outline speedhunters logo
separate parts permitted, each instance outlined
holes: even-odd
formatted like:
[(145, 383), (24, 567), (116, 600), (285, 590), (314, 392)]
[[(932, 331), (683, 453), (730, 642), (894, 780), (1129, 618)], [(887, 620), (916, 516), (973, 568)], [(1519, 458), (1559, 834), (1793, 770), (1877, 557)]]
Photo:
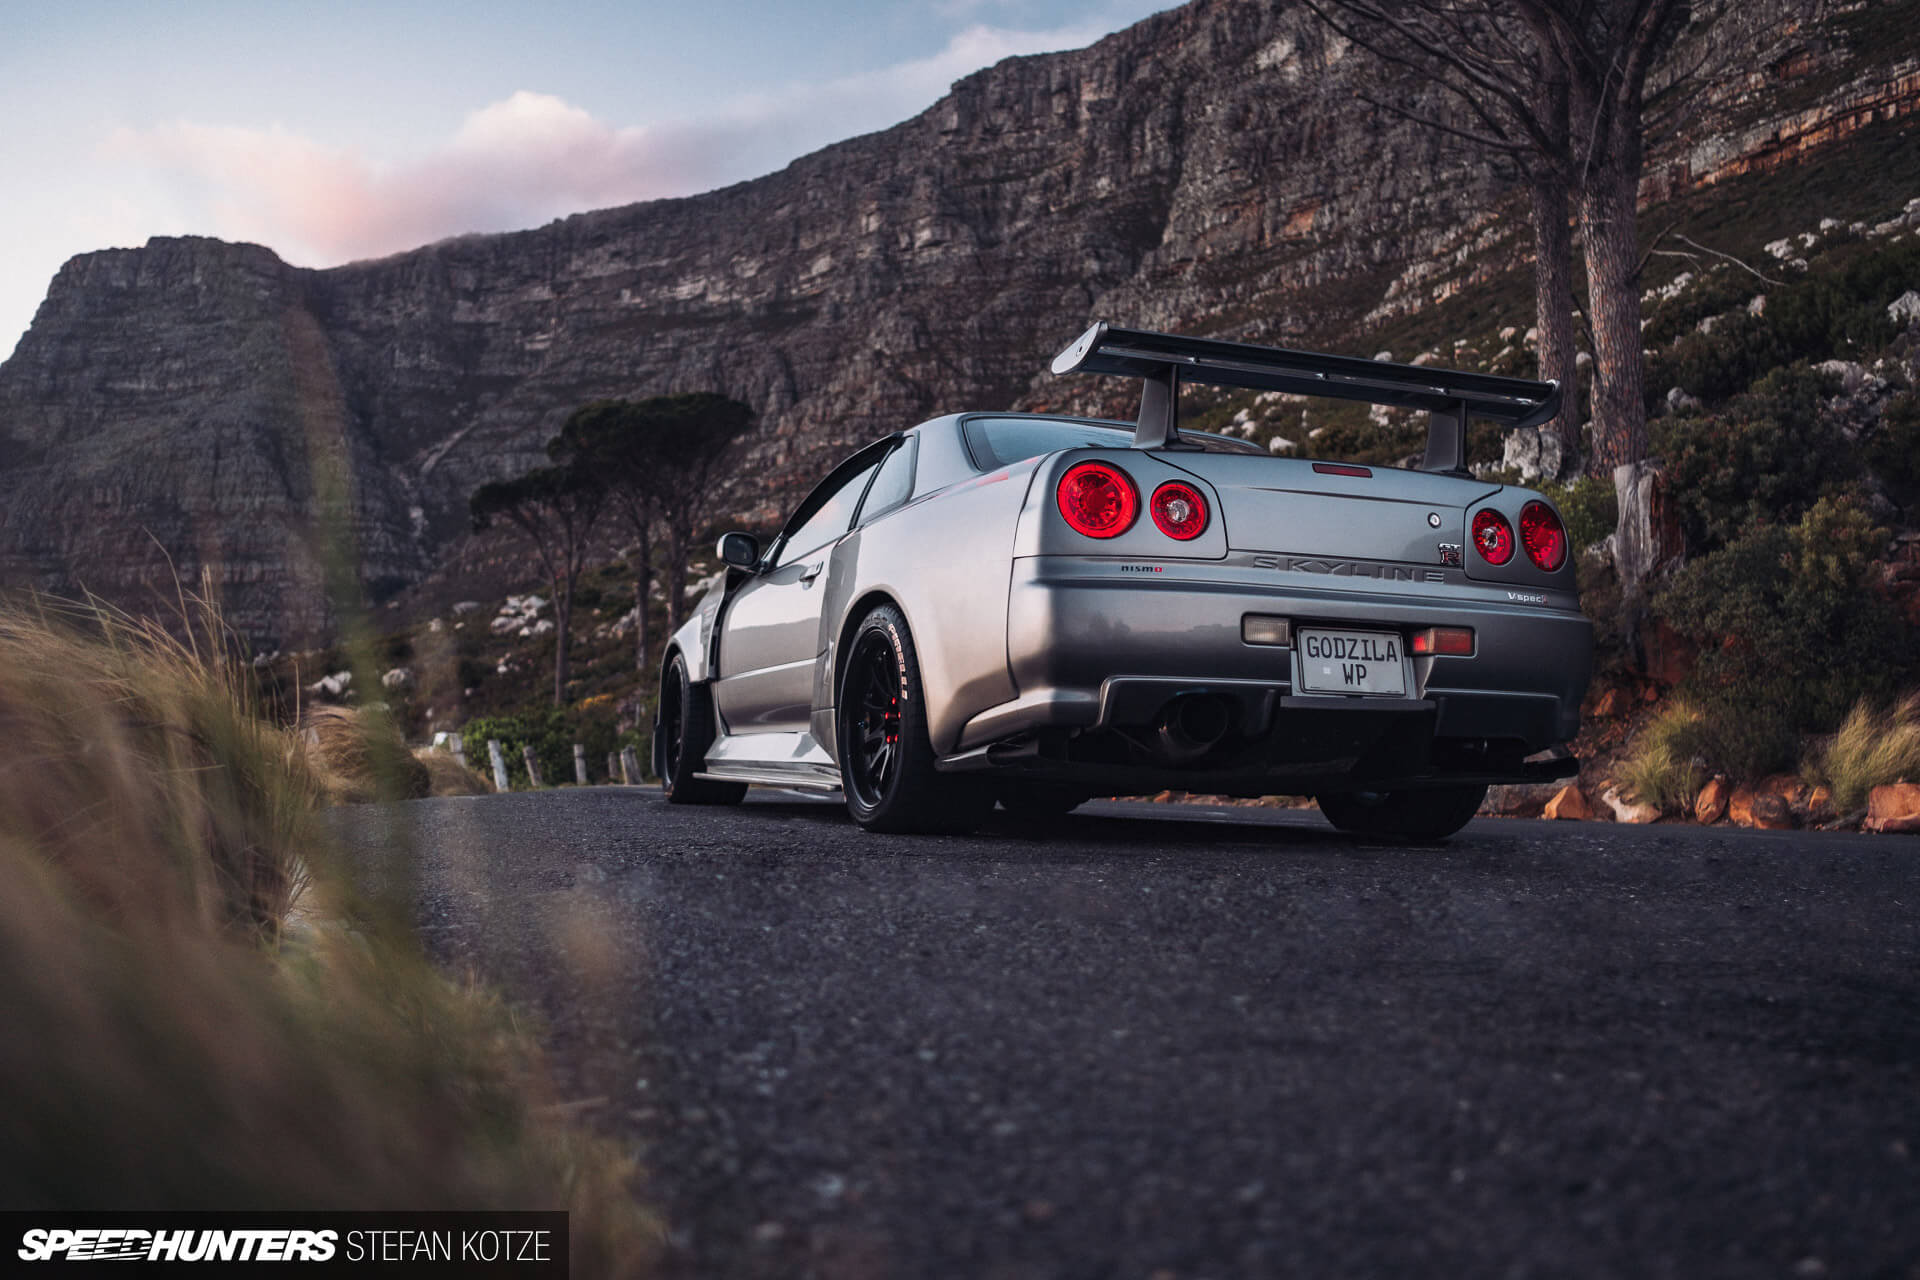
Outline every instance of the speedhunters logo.
[(16, 1254), (24, 1262), (64, 1261), (77, 1262), (135, 1261), (144, 1262), (328, 1262), (334, 1257), (339, 1234), (331, 1230), (200, 1230), (150, 1231), (139, 1229), (85, 1228), (77, 1229), (28, 1229)]
[(380, 1270), (450, 1276), (489, 1275), (563, 1277), (569, 1274), (570, 1246), (567, 1215), (561, 1212), (314, 1212), (36, 1213), (15, 1211), (0, 1215), (10, 1247), (0, 1244), (0, 1272), (29, 1271), (23, 1264), (53, 1264), (58, 1275), (117, 1274), (182, 1271), (210, 1266), (252, 1276), (260, 1268)]

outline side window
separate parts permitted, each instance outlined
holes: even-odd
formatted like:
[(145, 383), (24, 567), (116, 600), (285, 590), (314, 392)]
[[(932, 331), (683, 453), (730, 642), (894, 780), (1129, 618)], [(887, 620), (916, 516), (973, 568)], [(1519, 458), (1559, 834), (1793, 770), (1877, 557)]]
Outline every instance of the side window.
[(785, 565), (812, 552), (844, 535), (849, 529), (852, 517), (868, 481), (877, 469), (877, 463), (863, 468), (829, 493), (783, 543), (775, 565)]
[(910, 437), (889, 454), (881, 466), (860, 510), (859, 523), (863, 526), (879, 516), (905, 503), (912, 494), (917, 441)]

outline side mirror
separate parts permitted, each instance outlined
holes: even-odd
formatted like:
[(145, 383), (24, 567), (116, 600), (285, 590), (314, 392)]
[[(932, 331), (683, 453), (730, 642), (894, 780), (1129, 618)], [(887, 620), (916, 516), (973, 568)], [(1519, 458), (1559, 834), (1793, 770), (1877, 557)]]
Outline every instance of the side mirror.
[(760, 557), (760, 546), (755, 536), (741, 532), (729, 532), (719, 539), (717, 550), (720, 559), (729, 566), (742, 569), (751, 569), (758, 564)]

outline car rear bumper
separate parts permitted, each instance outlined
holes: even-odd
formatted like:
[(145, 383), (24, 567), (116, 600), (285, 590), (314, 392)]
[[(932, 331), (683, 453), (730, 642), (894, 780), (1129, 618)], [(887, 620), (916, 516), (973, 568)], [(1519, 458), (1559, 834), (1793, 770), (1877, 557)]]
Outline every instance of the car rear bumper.
[[(956, 757), (1054, 730), (1131, 732), (1150, 726), (1174, 697), (1205, 693), (1231, 707), (1233, 757), (1182, 762), (1181, 775), (1227, 766), (1297, 776), (1349, 775), (1383, 739), (1439, 750), (1386, 750), (1373, 772), (1389, 767), (1397, 778), (1461, 773), (1450, 753), (1470, 742), (1501, 744), (1500, 767), (1482, 770), (1490, 780), (1518, 780), (1518, 760), (1573, 738), (1591, 667), (1592, 630), (1571, 592), (1517, 591), (1439, 568), (1312, 562), (1329, 570), (1279, 568), (1275, 557), (1237, 552), (1218, 562), (1133, 563), (1094, 557), (1028, 557), (1012, 562), (1007, 655), (1019, 697), (971, 716), (960, 729)], [(1388, 632), (1403, 638), (1428, 627), (1471, 627), (1476, 638), (1472, 657), (1407, 658), (1404, 697), (1310, 695), (1300, 689), (1294, 648), (1249, 644), (1241, 638), (1245, 614), (1286, 617), (1294, 623)], [(1008, 767), (1036, 767), (1003, 749), (997, 752)]]

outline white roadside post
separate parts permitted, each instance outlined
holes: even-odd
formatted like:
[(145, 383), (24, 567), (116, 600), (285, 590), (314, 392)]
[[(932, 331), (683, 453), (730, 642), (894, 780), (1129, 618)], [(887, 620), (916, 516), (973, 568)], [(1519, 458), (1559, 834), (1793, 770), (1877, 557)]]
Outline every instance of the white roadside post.
[(607, 756), (607, 779), (609, 784), (622, 780), (623, 776), (620, 766), (618, 754), (610, 751)]
[(577, 785), (584, 787), (588, 785), (588, 776), (585, 747), (581, 744), (575, 743), (573, 747), (574, 768)]
[(640, 766), (634, 749), (630, 746), (623, 749), (621, 754), (622, 772), (629, 785), (637, 785), (640, 781), (642, 776)]
[(496, 739), (489, 739), (487, 744), (491, 761), (496, 790), (502, 793), (509, 791), (509, 780), (501, 742)]
[(447, 740), (447, 748), (454, 758), (463, 768), (467, 768), (467, 763), (462, 735), (458, 733), (449, 733)]
[(523, 747), (523, 758), (530, 782), (530, 786), (534, 789), (540, 789), (544, 784), (539, 772), (538, 762), (534, 747), (530, 744)]

